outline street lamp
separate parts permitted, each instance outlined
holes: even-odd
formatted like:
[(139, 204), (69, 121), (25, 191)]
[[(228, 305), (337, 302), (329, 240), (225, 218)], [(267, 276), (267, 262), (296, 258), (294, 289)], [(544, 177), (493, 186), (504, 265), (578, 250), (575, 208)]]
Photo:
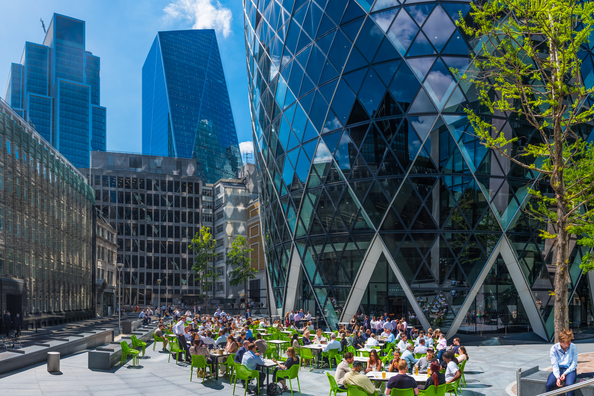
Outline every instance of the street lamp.
[(118, 275), (118, 325), (118, 329), (120, 336), (122, 331), (121, 326), (121, 308), (122, 310), (121, 303), (121, 283), (120, 278), (121, 272), (123, 268), (123, 263), (119, 262), (116, 266), (117, 267)]
[(160, 318), (163, 313), (162, 311), (161, 313), (161, 306), (162, 308), (160, 301), (160, 285), (162, 280), (161, 279), (157, 279), (158, 289), (158, 307), (160, 314), (159, 316)]

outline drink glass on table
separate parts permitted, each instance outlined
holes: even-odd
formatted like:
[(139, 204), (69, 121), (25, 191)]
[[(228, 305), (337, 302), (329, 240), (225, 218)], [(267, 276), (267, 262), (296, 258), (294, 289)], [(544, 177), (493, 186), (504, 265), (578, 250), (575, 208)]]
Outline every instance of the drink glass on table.
[(386, 377), (386, 372), (384, 371), (382, 371), (382, 378), (385, 379)]

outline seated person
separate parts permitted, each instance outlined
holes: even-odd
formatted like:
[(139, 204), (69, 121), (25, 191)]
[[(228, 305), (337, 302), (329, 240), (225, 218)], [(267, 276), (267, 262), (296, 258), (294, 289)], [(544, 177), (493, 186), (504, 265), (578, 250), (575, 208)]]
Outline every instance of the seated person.
[(350, 365), (354, 363), (354, 355), (350, 352), (346, 352), (342, 361), (338, 364), (335, 375), (335, 379), (340, 389), (346, 389), (343, 383), (344, 377), (347, 373), (351, 371)]
[[(339, 353), (341, 350), (341, 346), (340, 342), (336, 340), (336, 334), (332, 333), (331, 337), (331, 341), (326, 345), (322, 351), (324, 352), (328, 352), (332, 349), (337, 350)], [(328, 364), (328, 357), (324, 357), (324, 366), (325, 368)]]
[(385, 395), (390, 395), (392, 389), (413, 389), (415, 396), (418, 396), (419, 392), (418, 386), (416, 381), (412, 376), (407, 375), (408, 370), (408, 366), (407, 361), (401, 360), (398, 365), (398, 370), (399, 374), (390, 378), (386, 386)]
[(366, 392), (371, 395), (377, 395), (375, 387), (369, 378), (365, 375), (361, 373), (362, 369), (362, 363), (359, 361), (353, 361), (352, 366), (352, 370), (344, 375), (343, 384), (347, 386), (358, 386)]
[(371, 331), (372, 330), (368, 329), (362, 334), (364, 339), (367, 340), (371, 337)]
[[(265, 364), (264, 360), (261, 357), (259, 353), (257, 353), (256, 344), (250, 343), (247, 348), (248, 349), (243, 356), (241, 364), (245, 366), (250, 370), (257, 370), (259, 366), (264, 366)], [(264, 386), (264, 382), (266, 375), (263, 371), (258, 371), (259, 375), (259, 382), (260, 386)]]
[[(189, 350), (191, 355), (202, 355), (205, 357), (207, 364), (213, 364), (213, 360), (210, 356), (208, 349), (202, 346), (201, 345), (200, 341), (197, 337), (194, 341), (193, 345), (191, 346)], [(197, 376), (201, 378), (204, 374), (202, 367), (199, 371), (197, 368)]]
[(384, 337), (387, 343), (392, 343), (395, 341), (395, 337), (391, 330), (389, 329), (385, 329), (381, 336)]
[(445, 377), (446, 383), (451, 383), (455, 381), (461, 377), (461, 372), (458, 367), (456, 363), (455, 354), (451, 351), (446, 351), (443, 355), (443, 359), (446, 364), (446, 368)]
[[(379, 346), (379, 342), (376, 340), (375, 335), (376, 334), (370, 334), (370, 335), (366, 342), (366, 347)], [(369, 331), (368, 329), (367, 331)]]
[(262, 340), (262, 336), (259, 332), (256, 336), (257, 340), (256, 338), (255, 344), (259, 353), (263, 355), (264, 355), (268, 347), (266, 342), (263, 338)]
[(453, 341), (453, 345), (452, 343), (451, 349), (454, 353), (455, 354), (459, 354), (458, 349), (459, 351), (460, 345), (460, 339), (458, 338), (454, 338)]
[(204, 345), (210, 349), (211, 349), (214, 347), (215, 343), (214, 339), (212, 337), (212, 332), (209, 330), (207, 330), (205, 335), (201, 337), (201, 340)]
[(302, 339), (304, 347), (306, 345), (311, 345), (312, 343), (311, 339), (310, 338), (310, 331), (306, 329), (303, 333), (303, 337)]
[(162, 324), (159, 324), (158, 328), (154, 333), (157, 337), (161, 337), (163, 340), (163, 349), (161, 350), (165, 351), (167, 350), (166, 347), (168, 343), (169, 342), (167, 338), (164, 337), (165, 326), (161, 323)]
[(382, 369), (382, 363), (376, 350), (372, 350), (371, 352), (370, 350), (370, 355), (369, 359), (367, 363), (367, 368), (365, 369), (365, 373), (367, 373), (371, 371), (381, 371)]
[(314, 337), (313, 343), (318, 344), (326, 343), (327, 341), (326, 337), (323, 334), (321, 329), (319, 329), (316, 331), (316, 335)]
[[(299, 365), (299, 360), (296, 356), (295, 350), (293, 347), (288, 347), (286, 353), (287, 355), (287, 359), (284, 364), (281, 364), (275, 359), (272, 360), (279, 365), (279, 368), (275, 369), (273, 376), (276, 380), (276, 375), (279, 370), (282, 371), (288, 370), (295, 364)], [(279, 379), (279, 382), (283, 385), (282, 391), (285, 392), (290, 389), (287, 387), (284, 379)]]
[(468, 352), (464, 346), (460, 346), (458, 350), (459, 355), (457, 358), (457, 360), (458, 364), (459, 364), (466, 360), (469, 360)]
[(394, 354), (393, 359), (389, 366), (388, 371), (391, 372), (398, 372), (398, 366), (401, 360), (400, 352), (398, 351), (394, 351)]
[[(244, 354), (247, 352), (250, 342), (246, 340), (242, 343), (244, 344), (240, 347), (236, 353), (234, 361), (237, 363), (241, 364)], [(238, 345), (240, 345), (239, 342)]]
[[(575, 383), (578, 358), (577, 346), (570, 341), (574, 338), (572, 330), (563, 330), (558, 334), (559, 342), (553, 345), (550, 350), (550, 356), (552, 368), (552, 372), (549, 376), (546, 385), (546, 392), (554, 390), (555, 386), (559, 387), (563, 386), (562, 381), (565, 381), (565, 385), (571, 385)], [(576, 391), (569, 391), (566, 396), (574, 396)]]
[(439, 361), (435, 360), (431, 363), (430, 370), (431, 368), (431, 376), (427, 380), (425, 385), (418, 386), (420, 390), (426, 390), (430, 386), (438, 386), (446, 383), (445, 374), (440, 373), (440, 366)]
[(426, 354), (427, 352), (427, 348), (425, 344), (425, 339), (420, 339), (419, 345), (414, 348), (414, 353), (417, 354), (417, 353), (422, 354)]
[(340, 350), (344, 351), (347, 350), (348, 346), (350, 346), (346, 335), (343, 331), (343, 333), (341, 333), (341, 339), (340, 341), (342, 349)]
[(356, 349), (359, 349), (364, 347), (365, 345), (365, 340), (362, 338), (361, 333), (362, 332), (357, 332), (353, 338), (352, 346)]
[(408, 344), (406, 335), (401, 334), (401, 338), (399, 343), (397, 344), (397, 348), (399, 349), (401, 353), (404, 353), (406, 351), (409, 344)]
[(402, 355), (402, 359), (406, 361), (407, 361), (409, 369), (410, 370), (412, 370), (412, 367), (416, 364), (417, 360), (414, 356), (412, 352), (413, 350), (413, 346), (412, 344), (408, 344), (407, 349)]
[(427, 369), (431, 366), (430, 365), (433, 361), (437, 361), (437, 359), (434, 353), (433, 348), (428, 348), (427, 351), (427, 355), (420, 358), (415, 364), (415, 366), (419, 368), (419, 373), (427, 373)]
[[(227, 338), (227, 342), (225, 346), (225, 353), (232, 354), (236, 354), (239, 349), (239, 345), (235, 341), (231, 335), (230, 334)], [(225, 375), (225, 370), (224, 366), (221, 366), (221, 364), (226, 362), (227, 361), (227, 357), (218, 357), (219, 367), (221, 367), (220, 375)]]

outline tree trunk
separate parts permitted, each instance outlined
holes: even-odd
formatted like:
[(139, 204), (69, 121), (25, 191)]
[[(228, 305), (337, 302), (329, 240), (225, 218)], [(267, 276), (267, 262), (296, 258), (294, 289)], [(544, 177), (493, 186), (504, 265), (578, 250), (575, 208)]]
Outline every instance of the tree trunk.
[(247, 280), (244, 279), (244, 290), (245, 296), (244, 296), (246, 303), (246, 309), (248, 305), (248, 295), (247, 284)]
[[(568, 248), (568, 234), (566, 231), (564, 222), (558, 222), (558, 228), (556, 242), (556, 258), (555, 291), (554, 318), (555, 342), (558, 342), (558, 336), (560, 331), (568, 328), (569, 323), (568, 314), (568, 281), (569, 277)], [(557, 213), (561, 212), (560, 208)]]

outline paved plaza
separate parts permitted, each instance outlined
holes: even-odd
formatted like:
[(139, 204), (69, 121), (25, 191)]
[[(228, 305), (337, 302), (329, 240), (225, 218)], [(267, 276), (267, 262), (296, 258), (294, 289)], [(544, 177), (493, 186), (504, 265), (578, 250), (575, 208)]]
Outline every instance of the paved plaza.
[[(189, 365), (167, 362), (168, 354), (152, 350), (152, 344), (148, 345), (145, 357), (140, 359), (140, 366), (133, 368), (130, 360), (124, 367), (116, 366), (109, 372), (87, 370), (87, 352), (65, 357), (61, 360), (61, 374), (51, 374), (47, 372), (45, 364), (39, 365), (23, 370), (0, 376), (0, 387), (3, 393), (22, 396), (35, 395), (128, 395), (167, 395), (187, 391), (192, 394), (229, 396), (233, 394), (233, 387), (227, 376), (217, 381), (207, 379), (203, 385), (194, 375), (193, 382), (189, 381), (190, 372)], [(515, 379), (515, 373), (518, 368), (526, 369), (538, 365), (544, 370), (550, 366), (548, 355), (550, 344), (468, 347), (470, 359), (466, 367), (467, 387), (462, 391), (462, 396), (507, 396), (506, 390)], [(328, 395), (330, 390), (326, 374), (330, 369), (314, 369), (311, 373), (304, 367), (300, 372), (301, 393), (297, 393), (297, 382), (293, 382), (296, 395)], [(594, 344), (578, 344), (579, 353), (594, 352)], [(238, 384), (235, 395), (243, 395), (243, 388)], [(585, 358), (580, 358), (580, 364), (586, 364)]]

